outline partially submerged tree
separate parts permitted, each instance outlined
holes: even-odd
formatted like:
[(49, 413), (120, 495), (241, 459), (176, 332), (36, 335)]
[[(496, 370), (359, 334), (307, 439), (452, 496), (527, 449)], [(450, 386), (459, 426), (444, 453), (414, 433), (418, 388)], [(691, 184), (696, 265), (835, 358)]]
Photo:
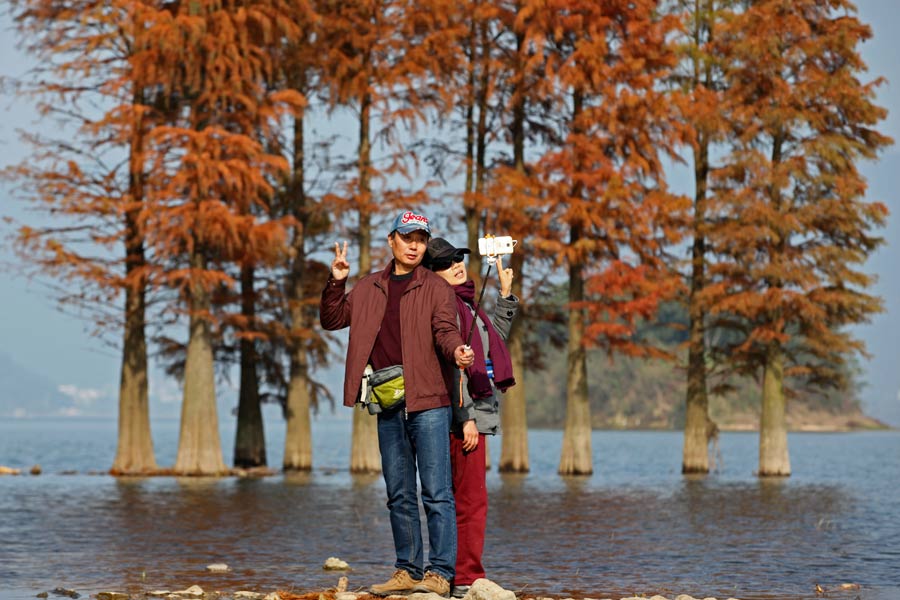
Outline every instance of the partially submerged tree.
[(676, 43), (680, 62), (668, 78), (672, 88), (680, 93), (678, 105), (686, 127), (693, 166), (693, 212), (690, 230), (691, 252), (688, 274), (687, 304), (689, 317), (687, 351), (687, 380), (682, 467), (682, 473), (707, 473), (709, 469), (709, 443), (717, 436), (718, 428), (709, 415), (709, 393), (707, 363), (711, 355), (707, 350), (707, 307), (703, 301), (703, 293), (708, 283), (707, 266), (712, 259), (707, 244), (708, 231), (717, 224), (716, 200), (710, 179), (715, 167), (714, 157), (727, 133), (725, 120), (720, 107), (725, 104), (727, 91), (723, 75), (729, 59), (716, 45), (720, 30), (733, 13), (736, 0), (675, 0), (668, 6), (672, 14), (682, 19), (681, 35)]
[[(285, 346), (289, 356), (284, 411), (287, 424), (284, 449), (283, 468), (287, 471), (306, 471), (312, 469), (312, 446), (310, 412), (318, 404), (324, 390), (313, 378), (313, 366), (325, 362), (328, 350), (326, 341), (316, 331), (318, 302), (321, 294), (321, 283), (327, 276), (327, 267), (311, 261), (306, 243), (330, 225), (327, 209), (314, 201), (308, 189), (311, 180), (307, 128), (308, 109), (304, 107), (303, 111), (293, 115), (283, 151), (291, 160), (291, 171), (283, 184), (281, 193), (282, 209), (291, 219), (290, 251), (283, 285), (286, 296), (285, 321), (289, 328), (284, 334)], [(314, 97), (323, 83), (320, 39), (321, 23), (311, 10), (304, 9), (296, 18), (304, 23), (304, 37), (286, 48), (283, 76), (285, 85), (310, 99)]]
[(564, 11), (549, 9), (535, 12), (544, 33), (548, 106), (557, 120), (547, 140), (548, 149), (533, 166), (541, 191), (542, 215), (534, 245), (568, 268), (568, 326), (567, 415), (559, 472), (566, 475), (592, 474), (591, 427), (585, 347), (596, 346), (636, 355), (654, 355), (655, 350), (634, 340), (635, 320), (653, 318), (658, 302), (672, 295), (678, 284), (661, 259), (668, 246), (678, 241), (684, 222), (684, 201), (665, 192), (661, 155), (673, 152), (676, 140), (669, 96), (661, 91), (659, 82), (674, 61), (666, 40), (674, 25), (674, 19), (657, 17), (655, 2), (636, 2), (624, 7), (615, 2), (568, 2)]
[[(119, 331), (122, 353), (120, 370), (118, 445), (111, 471), (115, 474), (151, 473), (157, 469), (150, 431), (146, 331), (146, 307), (152, 272), (146, 256), (144, 221), (147, 171), (145, 148), (148, 133), (162, 121), (154, 105), (154, 87), (145, 68), (148, 57), (141, 52), (147, 41), (145, 25), (156, 11), (151, 3), (78, 1), (63, 4), (41, 0), (13, 1), (14, 16), (27, 51), (40, 60), (20, 92), (36, 96), (40, 113), (58, 123), (59, 138), (50, 133), (25, 136), (35, 153), (5, 175), (16, 178), (26, 196), (52, 216), (52, 225), (22, 226), (16, 239), (23, 257), (38, 269), (38, 276), (76, 284), (54, 287), (60, 301), (87, 316), (103, 336)], [(107, 308), (123, 300), (123, 310), (118, 313)]]
[(866, 183), (857, 166), (861, 160), (872, 159), (892, 141), (875, 129), (886, 113), (872, 102), (879, 81), (864, 83), (857, 78), (866, 69), (857, 48), (872, 32), (854, 16), (855, 9), (849, 1), (798, 0), (788, 3), (775, 0), (752, 2), (724, 28), (720, 47), (730, 58), (726, 75), (734, 97), (726, 113), (734, 132), (729, 161), (716, 178), (728, 223), (716, 229), (713, 245), (720, 259), (710, 274), (717, 282), (709, 291), (712, 312), (743, 333), (740, 343), (728, 349), (732, 361), (750, 373), (763, 373), (758, 476), (786, 476), (791, 474), (785, 418), (785, 378), (793, 375), (824, 386), (842, 383), (833, 366), (865, 348), (848, 330), (849, 325), (864, 322), (882, 308), (880, 299), (865, 292), (874, 280), (860, 266), (882, 242), (873, 232), (886, 219), (886, 206), (864, 199)]
[(253, 207), (265, 208), (273, 196), (272, 182), (288, 169), (283, 158), (268, 151), (264, 140), (269, 139), (282, 113), (302, 107), (302, 98), (294, 91), (273, 91), (265, 88), (274, 67), (266, 47), (285, 37), (291, 39), (300, 33), (291, 19), (288, 5), (277, 0), (261, 0), (248, 7), (223, 6), (217, 3), (197, 1), (175, 6), (156, 23), (151, 32), (162, 54), (158, 69), (171, 75), (164, 85), (170, 97), (181, 109), (178, 121), (158, 131), (153, 139), (156, 167), (167, 175), (157, 183), (154, 215), (150, 219), (156, 252), (167, 260), (167, 283), (180, 292), (190, 327), (184, 366), (184, 392), (179, 448), (174, 471), (181, 474), (215, 475), (225, 470), (218, 431), (213, 353), (215, 319), (210, 295), (219, 286), (233, 284), (223, 262), (273, 255), (286, 243), (283, 223), (257, 221)]
[[(535, 207), (536, 195), (534, 183), (529, 174), (526, 160), (527, 140), (530, 133), (529, 114), (539, 102), (538, 83), (542, 77), (543, 61), (539, 46), (531, 44), (532, 37), (544, 35), (540, 28), (534, 29), (529, 2), (514, 1), (498, 3), (504, 33), (499, 39), (503, 44), (499, 51), (503, 58), (497, 67), (507, 74), (497, 92), (501, 98), (504, 116), (502, 120), (509, 149), (506, 163), (495, 168), (484, 195), (492, 200), (485, 221), (485, 231), (510, 235), (524, 248), (533, 232), (533, 222), (540, 210)], [(521, 252), (514, 252), (508, 263), (516, 275), (512, 284), (512, 293), (520, 299), (519, 313), (511, 329), (507, 343), (513, 370), (517, 377), (517, 385), (506, 392), (501, 417), (501, 453), (498, 467), (501, 472), (526, 472), (530, 471), (525, 387), (526, 349), (523, 329), (529, 318), (529, 306), (524, 284), (526, 277), (524, 256)]]

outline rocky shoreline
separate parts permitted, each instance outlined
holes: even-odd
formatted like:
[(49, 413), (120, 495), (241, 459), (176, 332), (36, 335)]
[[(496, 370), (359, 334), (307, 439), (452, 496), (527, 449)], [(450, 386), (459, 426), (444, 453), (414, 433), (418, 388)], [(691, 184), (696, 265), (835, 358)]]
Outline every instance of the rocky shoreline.
[[(176, 600), (447, 600), (435, 593), (414, 593), (407, 595), (376, 596), (360, 590), (350, 591), (348, 577), (340, 577), (336, 586), (328, 589), (301, 593), (283, 590), (261, 591), (242, 590), (233, 592), (204, 590), (198, 584), (179, 591), (159, 590), (135, 593), (115, 591), (102, 591), (87, 597), (99, 600), (151, 600), (155, 599)], [(555, 598), (507, 590), (487, 579), (478, 579), (472, 584), (467, 593), (461, 600), (719, 600), (713, 597), (696, 598), (685, 593), (671, 597), (649, 593), (637, 595), (610, 597)], [(827, 596), (832, 593), (839, 594), (853, 593), (861, 589), (858, 584), (843, 584), (827, 590), (818, 585), (810, 592), (818, 596)], [(62, 588), (56, 588), (50, 591), (37, 594), (37, 598), (66, 597), (75, 599), (83, 597), (78, 591)], [(328, 570), (349, 570), (340, 559), (329, 558), (324, 568)], [(229, 570), (226, 564), (214, 564), (207, 567), (210, 572), (223, 572)], [(739, 600), (732, 597), (723, 600)]]
[[(209, 591), (195, 585), (179, 591), (159, 590), (137, 593), (130, 593), (114, 591), (103, 591), (91, 596), (97, 600), (150, 600), (154, 599), (177, 600), (447, 600), (435, 593), (414, 593), (407, 595), (376, 596), (365, 592), (348, 591), (348, 580), (342, 576), (336, 587), (325, 590), (301, 593), (279, 590), (266, 592), (241, 590), (233, 592)], [(557, 600), (549, 597), (520, 594), (505, 589), (487, 579), (479, 579), (474, 582), (467, 593), (461, 600)], [(669, 598), (664, 595), (646, 595), (622, 597), (615, 600), (719, 600), (712, 597), (700, 599), (684, 594)], [(37, 598), (65, 597), (77, 599), (83, 597), (78, 591), (62, 588), (57, 588), (51, 591), (37, 594)], [(614, 600), (610, 598), (585, 598), (577, 600)], [(559, 600), (576, 600), (574, 597)], [(726, 600), (738, 600), (733, 597)]]
[[(176, 472), (173, 468), (167, 468), (163, 467), (138, 473), (120, 473), (113, 470), (100, 471), (92, 470), (81, 472), (74, 470), (64, 470), (56, 473), (60, 475), (77, 475), (81, 474), (92, 475), (109, 475), (121, 477), (137, 476), (142, 477), (189, 477), (194, 475)], [(267, 477), (283, 474), (281, 471), (268, 467), (255, 467), (253, 468), (229, 468), (217, 474), (211, 474), (205, 473), (198, 476)], [(26, 474), (35, 475), (41, 475), (44, 471), (38, 463), (27, 469), (0, 465), (0, 475), (18, 476)]]

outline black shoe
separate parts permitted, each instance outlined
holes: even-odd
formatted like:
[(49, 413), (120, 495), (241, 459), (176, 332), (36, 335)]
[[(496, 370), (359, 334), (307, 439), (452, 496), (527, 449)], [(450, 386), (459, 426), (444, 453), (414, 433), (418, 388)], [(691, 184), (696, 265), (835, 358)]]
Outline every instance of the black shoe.
[(451, 592), (451, 596), (455, 598), (462, 598), (467, 595), (470, 589), (470, 585), (454, 585)]

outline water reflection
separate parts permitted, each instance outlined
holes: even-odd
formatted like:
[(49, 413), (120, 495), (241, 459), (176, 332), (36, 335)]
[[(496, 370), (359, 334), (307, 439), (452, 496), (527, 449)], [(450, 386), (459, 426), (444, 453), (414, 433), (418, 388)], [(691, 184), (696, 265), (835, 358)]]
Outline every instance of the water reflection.
[(565, 478), (561, 490), (526, 489), (525, 478), (503, 478), (502, 486), (492, 498), (487, 558), (503, 556), (488, 566), (509, 579), (539, 586), (552, 573), (555, 581), (565, 582), (556, 592), (575, 596), (603, 592), (613, 595), (648, 590), (676, 589), (700, 597), (707, 595), (747, 597), (764, 597), (775, 582), (804, 581), (793, 593), (811, 592), (816, 581), (856, 581), (859, 576), (859, 564), (835, 565), (835, 555), (848, 543), (852, 546), (854, 533), (832, 525), (859, 510), (854, 496), (842, 487), (826, 485), (792, 486), (783, 480), (724, 485), (711, 478), (687, 478), (673, 489), (608, 489), (594, 492), (583, 478)]
[[(676, 465), (660, 464), (659, 457), (678, 449), (677, 436), (627, 435), (603, 437), (597, 446), (606, 458), (593, 477), (559, 477), (546, 452), (533, 462), (532, 474), (488, 474), (490, 506), (484, 562), (490, 577), (512, 590), (559, 596), (619, 597), (641, 593), (745, 598), (813, 599), (817, 583), (832, 589), (844, 581), (864, 584), (854, 595), (830, 592), (828, 598), (875, 600), (900, 595), (900, 488), (896, 458), (900, 437), (861, 438), (858, 445), (875, 444), (867, 455), (847, 454), (846, 438), (808, 437), (793, 445), (800, 477), (762, 481), (752, 476), (752, 461), (730, 451), (751, 446), (749, 439), (723, 436), (722, 445), (731, 470), (708, 476), (681, 476)], [(307, 591), (332, 587), (340, 575), (321, 569), (326, 557), (337, 556), (351, 564), (350, 589), (359, 589), (390, 574), (393, 551), (381, 475), (354, 475), (331, 468), (264, 478), (122, 478), (54, 475), (0, 479), (0, 597), (25, 598), (57, 586), (77, 589), (84, 595), (113, 587), (135, 593), (157, 589), (181, 589), (195, 583), (209, 590), (280, 589)], [(228, 573), (208, 573), (205, 566), (221, 562), (231, 566)], [(855, 468), (840, 467), (841, 478), (833, 474), (842, 461), (851, 461)], [(639, 451), (631, 464), (621, 458)], [(541, 439), (543, 449), (559, 442)]]
[(312, 471), (289, 471), (291, 472), (284, 473), (282, 477), (285, 484), (290, 486), (303, 485), (307, 485), (311, 482), (312, 476)]
[[(267, 581), (267, 585), (287, 589), (302, 581), (326, 587), (335, 583), (333, 576), (322, 573), (321, 566), (327, 556), (338, 555), (359, 565), (368, 563), (382, 567), (384, 561), (372, 561), (368, 555), (381, 539), (383, 551), (390, 542), (382, 491), (371, 477), (353, 478), (351, 486), (333, 485), (310, 473), (267, 479), (226, 479), (188, 478), (148, 481), (114, 480), (114, 499), (95, 500), (90, 515), (67, 515), (68, 519), (102, 523), (92, 536), (92, 542), (106, 549), (104, 560), (122, 567), (117, 575), (129, 583), (138, 583), (137, 576), (142, 572), (159, 587), (170, 589), (190, 583), (238, 589)], [(232, 568), (225, 574), (206, 573), (206, 565), (222, 561)]]

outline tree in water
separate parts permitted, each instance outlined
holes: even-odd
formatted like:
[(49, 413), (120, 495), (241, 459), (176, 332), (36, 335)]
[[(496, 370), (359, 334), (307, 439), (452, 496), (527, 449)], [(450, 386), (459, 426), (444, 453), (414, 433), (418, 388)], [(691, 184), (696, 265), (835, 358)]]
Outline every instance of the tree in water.
[(669, 102), (658, 84), (674, 60), (666, 40), (676, 24), (675, 19), (657, 16), (654, 2), (632, 3), (626, 7), (614, 2), (569, 2), (565, 11), (551, 9), (535, 10), (533, 17), (546, 63), (544, 80), (548, 149), (532, 164), (543, 210), (533, 228), (537, 233), (534, 246), (568, 268), (567, 416), (558, 472), (567, 476), (592, 474), (591, 419), (587, 382), (586, 347), (597, 346), (632, 355), (657, 355), (661, 352), (635, 339), (636, 320), (653, 318), (659, 302), (671, 296), (678, 287), (677, 280), (661, 259), (667, 247), (678, 241), (685, 222), (685, 200), (665, 192), (661, 155), (673, 152), (677, 139)]
[(269, 139), (282, 114), (301, 108), (304, 99), (294, 91), (267, 89), (274, 66), (267, 48), (281, 38), (294, 39), (300, 31), (288, 17), (288, 7), (277, 0), (253, 2), (253, 10), (210, 2), (197, 1), (171, 7), (173, 12), (163, 14), (150, 32), (160, 52), (159, 69), (172, 75), (165, 88), (181, 109), (177, 123), (159, 130), (153, 138), (156, 164), (167, 175), (155, 184), (156, 210), (149, 220), (157, 255), (166, 259), (166, 282), (179, 293), (190, 326), (183, 369), (184, 394), (178, 452), (174, 469), (179, 474), (214, 475), (225, 471), (218, 430), (214, 365), (214, 342), (218, 324), (211, 299), (217, 288), (234, 284), (225, 265), (275, 253), (269, 249), (285, 247), (284, 225), (276, 222), (259, 223), (253, 207), (263, 212), (274, 193), (270, 182), (289, 170), (284, 158), (267, 150), (264, 140)]
[(861, 269), (866, 259), (882, 242), (872, 231), (883, 224), (887, 213), (885, 205), (864, 200), (866, 183), (857, 166), (861, 160), (871, 160), (892, 141), (875, 129), (887, 112), (872, 102), (880, 81), (864, 83), (857, 78), (866, 69), (857, 49), (860, 43), (871, 37), (871, 29), (854, 17), (855, 9), (849, 1), (798, 0), (790, 3), (768, 0), (750, 3), (723, 29), (718, 45), (729, 58), (726, 74), (733, 101), (724, 107), (731, 130), (729, 160), (715, 176), (728, 221), (710, 241), (720, 260), (712, 269), (712, 313), (741, 333), (739, 342), (726, 349), (734, 365), (748, 373), (763, 373), (758, 476), (789, 476), (791, 472), (785, 415), (788, 376), (817, 385), (843, 385), (842, 372), (834, 368), (865, 347), (847, 329), (882, 309), (881, 299), (865, 292), (874, 279)]
[[(27, 51), (39, 60), (32, 77), (17, 89), (38, 99), (38, 109), (58, 123), (59, 139), (38, 134), (26, 135), (25, 141), (36, 150), (30, 158), (4, 174), (17, 180), (25, 196), (37, 202), (56, 220), (68, 220), (68, 225), (22, 226), (16, 241), (26, 261), (36, 267), (38, 276), (48, 275), (76, 285), (61, 285), (53, 290), (64, 305), (73, 306), (95, 324), (97, 334), (105, 336), (119, 331), (121, 348), (117, 451), (111, 470), (113, 474), (139, 474), (157, 471), (150, 431), (146, 329), (147, 296), (154, 286), (153, 265), (147, 259), (144, 219), (147, 210), (146, 181), (153, 178), (146, 160), (147, 136), (166, 119), (156, 102), (154, 73), (149, 67), (153, 54), (147, 52), (146, 24), (157, 10), (146, 2), (71, 2), (64, 5), (42, 0), (13, 1), (13, 14)], [(107, 309), (122, 300), (124, 309), (118, 314)], [(125, 249), (122, 257), (114, 258), (120, 247)]]
[(723, 72), (729, 57), (720, 53), (715, 45), (720, 30), (734, 11), (736, 0), (676, 0), (667, 8), (672, 14), (681, 17), (683, 25), (677, 44), (679, 64), (668, 77), (671, 86), (679, 95), (679, 107), (688, 130), (687, 134), (693, 163), (694, 191), (691, 227), (691, 257), (689, 266), (687, 300), (689, 320), (688, 329), (684, 437), (682, 463), (682, 473), (709, 473), (709, 443), (717, 436), (718, 427), (710, 417), (707, 363), (711, 355), (707, 350), (707, 307), (704, 294), (708, 283), (707, 266), (712, 259), (708, 249), (707, 232), (718, 224), (715, 193), (710, 188), (710, 176), (715, 167), (713, 158), (728, 130), (720, 110), (727, 93)]

